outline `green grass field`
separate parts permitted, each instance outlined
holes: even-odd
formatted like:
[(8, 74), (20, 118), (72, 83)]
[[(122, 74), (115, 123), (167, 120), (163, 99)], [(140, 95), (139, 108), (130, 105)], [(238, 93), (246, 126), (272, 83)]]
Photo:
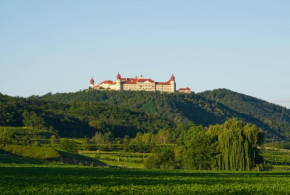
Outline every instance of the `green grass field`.
[(0, 190), (1, 194), (194, 194), (286, 194), (290, 194), (290, 172), (229, 172), (199, 171), (155, 170), (133, 169), (91, 168), (92, 167), (70, 166), (19, 165), (3, 164), (0, 167)]
[(104, 160), (99, 160), (102, 162), (107, 164), (111, 166), (123, 167), (124, 169), (124, 167), (129, 168), (144, 168), (144, 164), (142, 163), (126, 162), (118, 161), (120, 162), (116, 161)]

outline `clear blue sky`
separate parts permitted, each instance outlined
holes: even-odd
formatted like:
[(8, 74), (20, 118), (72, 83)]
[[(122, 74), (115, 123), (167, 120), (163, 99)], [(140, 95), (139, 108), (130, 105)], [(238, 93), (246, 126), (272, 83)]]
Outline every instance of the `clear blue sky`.
[(226, 0), (179, 1), (163, 0), (130, 1), (62, 0), (30, 1), (15, 0), (0, 2), (0, 93), (15, 96), (43, 95), (49, 92), (74, 92), (88, 87), (92, 75), (97, 83), (107, 79), (114, 80), (118, 69), (123, 77), (133, 77), (140, 74), (158, 81), (167, 81), (173, 72), (176, 77), (177, 87), (190, 87), (193, 91), (198, 92), (220, 88), (224, 88), (243, 93), (285, 106), (290, 107), (290, 0), (244, 0), (238, 1)]

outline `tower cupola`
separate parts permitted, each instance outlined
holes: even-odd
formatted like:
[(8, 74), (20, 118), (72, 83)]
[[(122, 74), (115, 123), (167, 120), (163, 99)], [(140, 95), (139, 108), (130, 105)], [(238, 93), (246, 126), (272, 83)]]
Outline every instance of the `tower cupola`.
[(117, 80), (120, 80), (121, 78), (121, 76), (119, 72), (118, 72), (117, 76)]
[(92, 85), (94, 85), (94, 81), (93, 78), (91, 78), (90, 83)]
[(175, 81), (175, 76), (172, 74), (170, 81)]

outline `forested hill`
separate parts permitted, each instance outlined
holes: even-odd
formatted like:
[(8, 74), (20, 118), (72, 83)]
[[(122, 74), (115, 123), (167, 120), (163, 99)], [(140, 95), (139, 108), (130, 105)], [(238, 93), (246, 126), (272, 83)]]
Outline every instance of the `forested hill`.
[[(234, 106), (228, 105), (221, 101), (218, 102), (213, 98), (208, 97), (208, 92), (196, 95), (194, 94), (170, 94), (150, 92), (143, 92), (125, 91), (121, 92), (109, 91), (99, 91), (92, 90), (88, 91), (82, 91), (74, 93), (61, 93), (53, 94), (49, 93), (39, 98), (45, 100), (73, 104), (74, 101), (80, 101), (104, 103), (120, 107), (151, 114), (156, 114), (169, 120), (174, 122), (175, 124), (180, 122), (184, 123), (188, 123), (192, 122), (198, 125), (202, 125), (207, 126), (215, 124), (221, 124), (230, 118), (234, 117), (254, 124), (263, 129), (266, 133), (267, 139), (272, 140), (277, 138), (280, 139), (285, 139), (289, 135), (290, 123), (288, 122), (289, 114), (287, 110), (282, 118), (281, 116), (283, 107), (275, 106), (262, 110), (260, 114), (264, 116), (270, 116), (274, 113), (278, 114), (280, 111), (280, 117), (268, 118), (264, 120), (260, 115), (255, 115), (246, 110), (249, 108), (263, 106), (257, 99), (257, 105), (247, 105), (247, 101), (243, 102), (245, 110), (241, 110)], [(265, 105), (270, 103), (264, 102)], [(236, 104), (240, 104), (237, 100)], [(270, 120), (273, 124), (269, 123)]]
[(104, 103), (74, 101), (70, 103), (63, 103), (41, 100), (38, 98), (33, 97), (27, 98), (11, 97), (0, 93), (0, 127), (5, 126), (20, 127), (24, 126), (36, 129), (48, 129), (52, 132), (57, 132), (62, 137), (90, 137), (95, 134), (96, 131), (103, 132), (111, 132), (116, 137), (123, 137), (126, 135), (133, 137), (139, 132), (145, 132), (156, 133), (162, 128), (170, 130), (174, 130), (175, 124), (171, 121), (158, 115), (146, 114), (140, 111), (132, 111), (132, 110)]
[(273, 104), (260, 99), (259, 99), (239, 93), (235, 92), (225, 89), (216, 89), (216, 90), (199, 93), (199, 95), (204, 97), (209, 100), (217, 102), (222, 104), (237, 112), (250, 116), (259, 120), (266, 125), (271, 129), (276, 132), (276, 134), (283, 136), (289, 140), (290, 134), (290, 110), (284, 107)]
[(202, 97), (194, 94), (189, 95), (185, 94), (171, 94), (154, 92), (134, 91), (124, 91), (120, 92), (112, 91), (101, 91), (92, 90), (88, 91), (84, 91), (73, 93), (67, 93), (47, 94), (39, 99), (50, 101), (65, 103), (72, 103), (75, 101), (82, 101), (104, 103), (121, 107), (136, 111), (140, 111), (145, 113), (156, 114), (168, 119), (176, 123), (182, 122), (183, 123), (188, 123), (192, 122), (199, 125), (200, 124), (206, 126), (213, 124), (221, 123), (225, 122), (228, 118), (239, 117), (239, 114), (224, 106), (213, 101), (209, 101)]

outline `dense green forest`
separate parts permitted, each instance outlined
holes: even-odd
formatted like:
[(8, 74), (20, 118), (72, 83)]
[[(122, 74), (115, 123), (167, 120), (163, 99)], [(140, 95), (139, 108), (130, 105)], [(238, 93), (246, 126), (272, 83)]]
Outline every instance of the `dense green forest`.
[(214, 102), (220, 103), (237, 112), (243, 114), (247, 115), (256, 119), (263, 123), (263, 129), (267, 132), (271, 131), (274, 134), (279, 135), (280, 138), (289, 140), (290, 136), (290, 110), (284, 107), (280, 106), (249, 96), (239, 93), (235, 92), (225, 89), (218, 89), (211, 91), (206, 91), (199, 94), (209, 100), (216, 101)]
[(49, 93), (39, 98), (42, 100), (64, 103), (69, 103), (73, 101), (90, 101), (118, 106), (132, 110), (135, 110), (147, 113), (156, 114), (160, 115), (171, 120), (170, 121), (187, 123), (191, 122), (207, 126), (211, 124), (222, 123), (227, 119), (237, 115), (237, 113), (221, 105), (211, 101), (208, 101), (204, 98), (200, 96), (174, 93), (174, 94), (161, 93), (157, 92), (131, 91), (124, 91), (120, 92), (112, 91), (102, 91), (91, 90), (87, 91), (82, 91), (74, 93), (58, 93), (53, 95)]
[[(148, 168), (172, 168), (210, 170), (267, 170), (263, 158), (259, 153), (258, 146), (262, 146), (266, 132), (269, 138), (283, 138), (283, 134), (268, 126), (249, 111), (240, 113), (237, 108), (229, 108), (223, 104), (197, 94), (172, 94), (128, 91), (124, 92), (102, 91), (88, 90), (74, 93), (56, 94), (48, 94), (42, 97), (33, 96), (28, 98), (14, 97), (0, 94), (0, 126), (0, 143), (6, 152), (15, 151), (18, 147), (21, 154), (22, 147), (37, 146), (29, 149), (36, 150), (43, 145), (73, 153), (77, 153), (79, 149), (77, 142), (63, 137), (81, 138), (81, 147), (86, 150), (116, 151), (115, 145), (120, 147), (123, 152), (136, 153), (149, 153), (143, 165)], [(285, 110), (284, 118), (288, 116), (288, 110)], [(272, 115), (268, 113), (263, 115)], [(250, 105), (249, 109), (253, 109)]]
[[(199, 94), (166, 94), (151, 92), (143, 92), (125, 91), (121, 92), (109, 91), (100, 91), (90, 90), (88, 91), (82, 91), (74, 93), (61, 93), (53, 94), (49, 93), (41, 97), (30, 97), (37, 99), (61, 103), (71, 103), (75, 101), (96, 102), (119, 107), (152, 115), (158, 115), (176, 124), (180, 122), (185, 124), (190, 123), (206, 126), (223, 123), (228, 119), (233, 118), (237, 118), (246, 122), (254, 124), (263, 129), (266, 133), (266, 138), (268, 141), (283, 140), (289, 139), (290, 119), (289, 117), (290, 111), (283, 107), (279, 106), (254, 98), (225, 90), (216, 90), (212, 92), (207, 92)], [(216, 96), (219, 97), (225, 97), (225, 101), (215, 99)], [(218, 94), (220, 95), (208, 95), (211, 94)]]
[(136, 110), (132, 110), (106, 103), (98, 103), (86, 101), (72, 101), (69, 103), (60, 103), (36, 99), (37, 98), (27, 98), (11, 97), (0, 94), (0, 126), (9, 126), (20, 127), (24, 126), (36, 129), (48, 129), (52, 132), (57, 131), (61, 137), (81, 137), (94, 135), (96, 131), (103, 132), (111, 132), (116, 137), (123, 137), (126, 135), (133, 137), (139, 132), (146, 132), (155, 133), (164, 128), (170, 130), (174, 129), (175, 124), (171, 121), (156, 114), (146, 113)]
[(266, 134), (266, 141), (289, 140), (290, 124), (290, 111), (283, 107), (276, 105), (249, 96), (221, 89), (220, 90), (208, 91), (198, 94), (169, 94), (150, 92), (145, 92), (123, 91), (124, 92), (87, 90), (73, 93), (61, 93), (53, 94), (49, 93), (41, 97), (37, 96), (32, 96), (28, 98), (12, 97), (0, 94), (0, 126), (14, 126), (18, 127), (25, 126), (36, 128), (40, 128), (44, 127), (53, 131), (58, 131), (60, 136), (73, 137), (81, 137), (94, 135), (96, 131), (103, 132), (112, 132), (115, 137), (123, 137), (127, 135), (134, 138), (138, 132), (147, 133), (156, 133), (163, 128), (170, 131), (176, 131), (176, 134), (180, 133), (180, 124), (187, 125), (193, 124), (200, 125), (207, 127), (211, 125), (220, 124), (231, 118), (236, 118), (245, 122), (251, 123), (262, 129)]

